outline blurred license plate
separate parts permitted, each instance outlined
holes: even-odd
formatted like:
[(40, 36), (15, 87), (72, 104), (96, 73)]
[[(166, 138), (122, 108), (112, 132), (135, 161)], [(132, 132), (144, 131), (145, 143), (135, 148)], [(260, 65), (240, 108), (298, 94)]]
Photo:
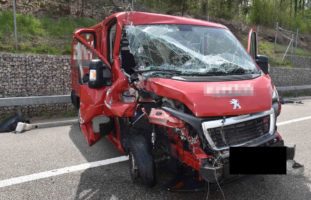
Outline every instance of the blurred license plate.
[(231, 147), (230, 150), (229, 162), (230, 174), (286, 174), (286, 147)]

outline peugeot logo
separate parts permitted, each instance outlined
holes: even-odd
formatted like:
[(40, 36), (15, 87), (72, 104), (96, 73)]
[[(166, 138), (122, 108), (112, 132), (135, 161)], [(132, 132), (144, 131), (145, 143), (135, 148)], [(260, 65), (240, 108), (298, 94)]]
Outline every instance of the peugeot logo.
[(233, 110), (237, 109), (241, 109), (241, 107), (239, 103), (238, 99), (233, 99), (230, 101), (231, 102), (229, 103), (233, 105)]

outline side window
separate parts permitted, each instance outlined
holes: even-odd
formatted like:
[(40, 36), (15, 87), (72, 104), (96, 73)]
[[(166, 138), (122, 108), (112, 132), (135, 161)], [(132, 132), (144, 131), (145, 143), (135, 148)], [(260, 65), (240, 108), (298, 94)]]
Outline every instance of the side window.
[[(98, 59), (98, 57), (86, 46), (81, 42), (76, 39), (73, 42), (73, 50), (72, 61), (73, 67), (77, 69), (78, 70), (79, 78), (79, 84), (83, 84), (87, 83), (88, 79), (89, 67), (90, 61), (94, 59)], [(93, 33), (84, 33), (80, 35), (86, 40), (84, 41), (88, 43), (88, 44), (95, 48), (95, 37)]]
[(108, 33), (108, 44), (109, 62), (112, 63), (113, 63), (113, 53), (115, 41), (116, 33), (116, 24), (114, 24), (109, 28)]

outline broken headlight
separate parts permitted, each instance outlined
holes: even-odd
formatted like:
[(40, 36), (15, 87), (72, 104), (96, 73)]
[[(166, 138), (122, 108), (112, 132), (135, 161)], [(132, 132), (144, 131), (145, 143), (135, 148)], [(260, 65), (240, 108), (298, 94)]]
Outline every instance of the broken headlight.
[(276, 118), (278, 115), (279, 117), (279, 115), (281, 111), (281, 106), (278, 93), (276, 88), (275, 85), (273, 90), (272, 97), (272, 106), (274, 110)]
[(122, 96), (121, 95), (122, 102), (127, 103), (131, 103), (135, 102), (137, 98), (137, 94), (135, 89), (131, 88), (128, 90), (123, 91)]
[(276, 88), (275, 85), (273, 90), (272, 97), (272, 102), (279, 102), (279, 96)]

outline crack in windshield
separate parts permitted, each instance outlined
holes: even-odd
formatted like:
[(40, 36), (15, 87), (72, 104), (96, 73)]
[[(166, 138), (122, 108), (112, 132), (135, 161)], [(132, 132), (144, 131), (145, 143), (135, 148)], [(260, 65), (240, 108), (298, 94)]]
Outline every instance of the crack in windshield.
[[(126, 34), (129, 44), (129, 51), (133, 54), (137, 66), (135, 71), (144, 72), (149, 72), (154, 71), (153, 74), (157, 72), (162, 74), (183, 75), (213, 76), (222, 75), (236, 75), (260, 73), (251, 58), (230, 31), (223, 29), (199, 26), (183, 25), (143, 25), (135, 26), (131, 25), (126, 27)], [(165, 74), (163, 71), (167, 71)]]

